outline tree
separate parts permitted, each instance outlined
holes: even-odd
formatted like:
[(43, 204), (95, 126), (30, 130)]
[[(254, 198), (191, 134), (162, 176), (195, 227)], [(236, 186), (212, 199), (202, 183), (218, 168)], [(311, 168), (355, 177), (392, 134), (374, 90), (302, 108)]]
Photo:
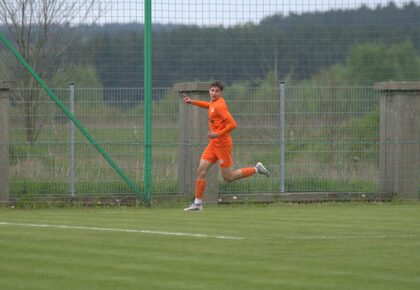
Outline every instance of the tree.
[[(52, 81), (53, 77), (65, 71), (72, 56), (69, 46), (80, 36), (80, 24), (88, 22), (95, 22), (106, 7), (98, 0), (18, 0), (14, 1), (0, 0), (0, 23), (7, 36), (13, 41), (18, 50), (25, 59), (46, 82)], [(35, 142), (45, 122), (39, 115), (45, 94), (41, 93), (39, 86), (36, 82), (6, 50), (0, 50), (1, 61), (7, 68), (8, 78), (14, 80), (18, 88), (25, 88), (21, 90), (15, 90), (15, 101), (19, 106), (23, 116), (27, 142), (31, 143)]]
[(401, 44), (395, 44), (389, 47), (385, 46), (384, 44), (370, 43), (357, 46), (351, 49), (346, 60), (348, 73), (347, 78), (352, 80), (353, 84), (365, 86), (371, 86), (374, 82), (389, 81), (410, 81), (417, 80), (420, 76), (420, 59), (412, 43), (407, 41)]

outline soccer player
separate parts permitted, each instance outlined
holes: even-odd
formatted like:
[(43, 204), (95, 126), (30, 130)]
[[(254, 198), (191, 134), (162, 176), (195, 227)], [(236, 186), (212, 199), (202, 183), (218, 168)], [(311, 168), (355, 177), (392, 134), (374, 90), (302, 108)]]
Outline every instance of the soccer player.
[(184, 103), (194, 105), (208, 110), (209, 124), (210, 130), (208, 134), (210, 141), (208, 145), (202, 154), (197, 173), (194, 204), (184, 209), (186, 211), (198, 211), (202, 210), (202, 199), (206, 184), (206, 175), (211, 166), (218, 161), (224, 180), (230, 182), (243, 178), (251, 176), (257, 173), (265, 175), (269, 177), (270, 173), (260, 161), (253, 167), (243, 168), (232, 171), (232, 141), (230, 132), (238, 126), (230, 113), (223, 97), (223, 83), (216, 81), (210, 84), (209, 92), (210, 102), (195, 100), (184, 94)]

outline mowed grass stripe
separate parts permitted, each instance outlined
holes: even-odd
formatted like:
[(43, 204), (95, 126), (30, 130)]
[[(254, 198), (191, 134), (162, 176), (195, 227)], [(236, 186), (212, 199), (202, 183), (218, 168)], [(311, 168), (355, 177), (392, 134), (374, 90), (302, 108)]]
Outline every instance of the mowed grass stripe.
[[(48, 228), (64, 230), (96, 231), (107, 232), (143, 234), (170, 236), (218, 239), (238, 240), (242, 240), (246, 238), (220, 235), (209, 235), (201, 233), (168, 232), (156, 230), (147, 230), (123, 228), (122, 229), (71, 225), (49, 224), (15, 223), (16, 222), (6, 222), (0, 221), (0, 226), (30, 227), (37, 228)], [(262, 240), (276, 239), (279, 240), (325, 240), (332, 239), (330, 240), (363, 239), (399, 239), (416, 238), (420, 237), (420, 232), (409, 233), (401, 232), (397, 232), (385, 234), (381, 232), (370, 231), (367, 233), (362, 233), (355, 235), (336, 235), (323, 232), (323, 234), (317, 235), (303, 235), (289, 236), (285, 235), (273, 238), (271, 237), (249, 238), (247, 239)], [(334, 224), (329, 223), (330, 231), (334, 233)], [(317, 223), (317, 227), (323, 226), (327, 225), (324, 223)], [(351, 227), (347, 226), (348, 230)]]
[[(154, 211), (147, 210), (143, 212), (138, 210), (118, 213), (119, 212), (111, 209), (109, 215), (101, 209), (97, 212), (93, 211), (95, 218), (92, 220), (92, 211), (75, 211), (73, 215), (69, 215), (56, 213), (56, 217), (43, 215), (42, 221), (37, 219), (37, 223), (56, 224), (65, 224), (98, 227), (112, 227), (124, 229), (136, 229), (172, 231), (178, 231), (182, 228), (176, 228), (180, 223), (183, 230), (189, 228), (193, 233), (205, 227), (199, 227), (201, 223), (205, 225), (206, 232), (210, 234), (221, 234), (225, 235), (242, 232), (254, 233), (260, 229), (262, 233), (267, 234), (267, 229), (280, 225), (288, 234), (306, 232), (322, 232), (329, 231), (336, 233), (341, 229), (344, 234), (353, 229), (371, 231), (371, 223), (377, 223), (381, 228), (392, 227), (401, 224), (401, 222), (408, 223), (407, 219), (399, 213), (399, 223), (388, 224), (396, 220), (387, 216), (375, 218), (375, 207), (367, 208), (362, 205), (362, 210), (351, 218), (353, 222), (347, 222), (348, 217), (343, 216), (349, 209), (344, 208), (340, 213), (340, 209), (323, 208), (307, 208), (302, 213), (300, 209), (286, 208), (261, 210), (261, 208), (252, 208), (244, 215), (242, 211), (235, 208), (226, 210), (216, 209), (210, 212), (199, 213), (194, 216), (180, 212), (180, 210), (160, 210)], [(19, 219), (7, 221), (16, 222), (31, 222), (31, 217), (16, 217)], [(284, 234), (277, 231), (271, 231), (270, 234), (279, 236)], [(129, 217), (116, 219), (117, 214)], [(368, 217), (365, 216), (366, 211), (372, 211)], [(352, 213), (355, 214), (357, 210), (353, 205)], [(219, 216), (219, 220), (214, 222), (215, 215)], [(413, 215), (412, 224), (417, 224)], [(172, 223), (173, 219), (179, 223)], [(149, 223), (152, 218), (154, 223)]]
[[(20, 263), (24, 262), (26, 269), (23, 273), (33, 273), (32, 277), (49, 280), (53, 277), (66, 277), (66, 273), (73, 273), (81, 284), (91, 280), (100, 283), (101, 279), (106, 283), (119, 278), (126, 280), (131, 279), (136, 285), (145, 280), (161, 281), (161, 277), (173, 276), (183, 278), (178, 269), (182, 259), (166, 259), (168, 253), (151, 240), (148, 247), (136, 246), (133, 241), (118, 242), (119, 238), (115, 236), (115, 243), (109, 244), (105, 242), (110, 238), (108, 233), (104, 235), (85, 235), (75, 240), (71, 235), (58, 238), (51, 235), (38, 236), (43, 234), (38, 231), (37, 235), (42, 241), (50, 240), (49, 245), (34, 247), (24, 241), (14, 245), (6, 255), (2, 255), (3, 261), (14, 261)], [(180, 253), (176, 253), (182, 257), (190, 257), (187, 248)], [(195, 261), (188, 261), (192, 267)], [(175, 244), (176, 248), (180, 248), (181, 244)], [(26, 251), (18, 250), (26, 248)], [(193, 266), (190, 271), (194, 271)]]
[(45, 228), (50, 228), (66, 230), (96, 231), (107, 232), (128, 233), (147, 234), (152, 235), (171, 236), (188, 237), (199, 238), (218, 239), (239, 240), (244, 239), (241, 237), (228, 236), (218, 235), (209, 235), (202, 233), (171, 232), (166, 231), (154, 230), (130, 229), (126, 228), (126, 229), (117, 228), (97, 227), (83, 226), (75, 225), (45, 224), (23, 223), (8, 222), (0, 221), (0, 226), (11, 226), (22, 227)]
[[(19, 262), (22, 258), (31, 261), (37, 261), (45, 265), (54, 264), (53, 271), (49, 268), (41, 270), (34, 270), (37, 277), (42, 277), (48, 274), (46, 278), (51, 279), (50, 275), (59, 274), (56, 270), (65, 266), (72, 268), (78, 265), (78, 269), (87, 267), (86, 272), (91, 279), (96, 279), (95, 273), (103, 273), (107, 271), (109, 265), (114, 265), (113, 257), (123, 258), (124, 262), (124, 267), (118, 266), (114, 266), (113, 275), (119, 276), (121, 272), (127, 275), (127, 270), (131, 268), (135, 273), (138, 269), (138, 275), (151, 275), (155, 276), (156, 281), (160, 281), (162, 277), (172, 276), (176, 280), (183, 277), (178, 269), (190, 268), (188, 272), (183, 272), (188, 281), (190, 276), (197, 268), (197, 264), (205, 263), (206, 269), (216, 269), (225, 262), (225, 257), (218, 257), (214, 250), (209, 253), (204, 251), (201, 256), (191, 255), (190, 248), (183, 248), (182, 245), (173, 245), (176, 249), (168, 253), (176, 255), (176, 257), (170, 256), (169, 260), (167, 251), (161, 250), (168, 247), (151, 247), (139, 249), (124, 247), (126, 244), (117, 244), (113, 245), (119, 249), (118, 254), (112, 254), (112, 249), (99, 247), (100, 241), (93, 241), (89, 240), (88, 245), (90, 248), (86, 250), (86, 241), (81, 240), (78, 245), (85, 250), (78, 253), (67, 243), (61, 241), (59, 246), (55, 248), (27, 247), (28, 253), (37, 252), (38, 254), (34, 255), (23, 253), (20, 256), (10, 255), (12, 259)], [(248, 279), (240, 272), (236, 273), (227, 267), (225, 277), (228, 276), (232, 279), (237, 279), (241, 278), (245, 283)], [(65, 254), (68, 255), (61, 263), (54, 262), (53, 256)], [(207, 275), (207, 271), (201, 275), (204, 280), (206, 277), (210, 280), (214, 278), (211, 272)], [(253, 263), (249, 265), (249, 270), (253, 270), (258, 265), (257, 260), (253, 260)], [(75, 253), (84, 257), (80, 262), (74, 261)], [(41, 238), (38, 236), (43, 241), (52, 239), (54, 236), (45, 236)], [(17, 248), (21, 248), (25, 245), (16, 244)], [(153, 265), (160, 260), (159, 266)], [(121, 257), (121, 251), (126, 254)], [(129, 264), (130, 259), (135, 261)], [(187, 285), (181, 283), (183, 288)], [(51, 258), (46, 255), (51, 254)], [(32, 262), (29, 268), (32, 268)], [(75, 269), (68, 269), (71, 271)]]

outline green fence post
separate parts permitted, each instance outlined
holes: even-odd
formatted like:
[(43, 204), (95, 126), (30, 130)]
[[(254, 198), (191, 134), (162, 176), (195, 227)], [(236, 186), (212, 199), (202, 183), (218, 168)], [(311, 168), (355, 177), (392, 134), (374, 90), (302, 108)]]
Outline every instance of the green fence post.
[(151, 0), (146, 0), (144, 8), (145, 10), (144, 39), (144, 131), (144, 172), (144, 193), (147, 200), (150, 204), (152, 193), (152, 122), (152, 19), (151, 14), (152, 7)]

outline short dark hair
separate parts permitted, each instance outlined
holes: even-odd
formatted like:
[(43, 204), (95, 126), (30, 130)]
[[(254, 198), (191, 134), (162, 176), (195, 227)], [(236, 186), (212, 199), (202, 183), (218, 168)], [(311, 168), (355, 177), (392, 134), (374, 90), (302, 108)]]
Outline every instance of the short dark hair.
[(219, 81), (215, 81), (210, 84), (210, 88), (213, 87), (218, 87), (222, 92), (224, 88), (224, 87), (222, 83)]

